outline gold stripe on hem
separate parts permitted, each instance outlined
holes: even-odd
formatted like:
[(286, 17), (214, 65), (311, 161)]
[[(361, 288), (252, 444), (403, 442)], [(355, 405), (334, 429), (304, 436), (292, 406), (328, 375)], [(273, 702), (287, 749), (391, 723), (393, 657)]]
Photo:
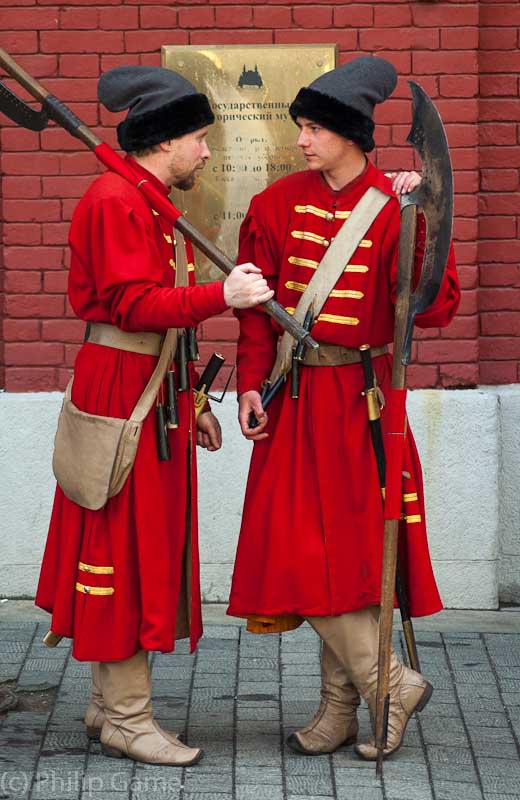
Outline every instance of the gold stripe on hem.
[(369, 271), (369, 267), (365, 265), (361, 265), (349, 264), (345, 267), (345, 272), (358, 273), (365, 273)]
[(374, 245), (373, 244), (372, 240), (368, 240), (364, 239), (360, 242), (359, 247), (364, 248), (370, 248)]
[(406, 493), (408, 494), (403, 494), (402, 498), (404, 503), (413, 502), (417, 501), (418, 499), (418, 494), (416, 493)]
[(86, 572), (96, 574), (114, 574), (114, 566), (96, 566), (90, 565), (80, 561), (78, 564), (78, 570)]
[(320, 314), (317, 319), (318, 322), (328, 322), (334, 324), (339, 324), (355, 326), (359, 324), (360, 320), (358, 318), (346, 316), (329, 314)]
[(114, 587), (101, 587), (87, 586), (77, 582), (75, 586), (76, 590), (82, 593), (90, 595), (106, 596), (114, 594)]
[(402, 515), (402, 519), (406, 521), (408, 524), (415, 523), (419, 523), (423, 520), (422, 519), (421, 515), (417, 514), (419, 515)]

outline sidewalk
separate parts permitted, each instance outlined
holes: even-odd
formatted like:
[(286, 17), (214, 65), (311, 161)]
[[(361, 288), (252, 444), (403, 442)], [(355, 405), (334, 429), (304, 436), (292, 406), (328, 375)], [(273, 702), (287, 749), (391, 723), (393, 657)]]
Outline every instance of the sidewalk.
[[(71, 660), (68, 640), (49, 650), (40, 641), (48, 626), (28, 602), (0, 604), (0, 708), (7, 695), (1, 691), (17, 682), (18, 707), (0, 715), (0, 800), (235, 800), (313, 800), (319, 798), (346, 800), (511, 800), (520, 796), (520, 610), (493, 612), (445, 612), (416, 626), (423, 671), (436, 688), (432, 699), (423, 713), (410, 721), (403, 748), (385, 764), (382, 782), (376, 778), (374, 764), (358, 760), (351, 748), (339, 750), (334, 756), (300, 757), (282, 744), (286, 735), (313, 716), (319, 697), (319, 647), (317, 637), (307, 625), (284, 636), (252, 636), (214, 607), (205, 608), (205, 635), (195, 656), (188, 655), (186, 642), (179, 643), (175, 654), (153, 655), (154, 705), (157, 718), (164, 727), (185, 734), (187, 742), (204, 747), (205, 755), (199, 765), (185, 769), (156, 767), (104, 758), (98, 744), (88, 744), (81, 718), (88, 699), (90, 666)], [(364, 707), (360, 713), (362, 740), (369, 732), (368, 711)], [(402, 653), (401, 633), (395, 632), (395, 646)]]

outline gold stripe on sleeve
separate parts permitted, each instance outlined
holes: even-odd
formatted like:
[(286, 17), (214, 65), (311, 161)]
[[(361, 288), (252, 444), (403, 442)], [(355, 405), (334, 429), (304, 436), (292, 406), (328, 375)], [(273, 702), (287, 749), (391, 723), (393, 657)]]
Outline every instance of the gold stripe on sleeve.
[(404, 503), (413, 502), (414, 502), (418, 500), (418, 494), (416, 493), (406, 493), (405, 495), (404, 493), (402, 498)]
[(295, 265), (308, 267), (314, 269), (319, 265), (319, 262), (314, 260), (292, 256), (288, 258), (288, 262)]
[(114, 566), (94, 566), (80, 561), (78, 564), (78, 569), (85, 572), (89, 573), (98, 574), (114, 574)]
[(76, 590), (82, 593), (90, 595), (106, 596), (114, 594), (114, 587), (101, 587), (87, 586), (78, 582), (77, 582), (75, 586)]

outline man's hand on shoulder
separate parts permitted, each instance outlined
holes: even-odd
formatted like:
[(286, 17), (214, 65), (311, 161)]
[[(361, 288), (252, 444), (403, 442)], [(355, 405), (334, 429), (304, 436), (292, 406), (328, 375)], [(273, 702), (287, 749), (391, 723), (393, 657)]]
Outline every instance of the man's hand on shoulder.
[(274, 295), (274, 291), (270, 289), (260, 269), (251, 263), (244, 263), (236, 266), (224, 282), (224, 299), (228, 306), (235, 308), (247, 308), (252, 307), (271, 299)]
[(211, 411), (205, 411), (200, 414), (197, 419), (197, 445), (206, 449), (210, 452), (220, 450), (222, 443), (222, 436), (221, 427), (219, 421)]
[(416, 171), (401, 171), (395, 172), (386, 173), (384, 174), (392, 180), (392, 190), (398, 195), (410, 193), (415, 190), (421, 181), (421, 177)]
[[(251, 390), (240, 395), (239, 400), (239, 421), (242, 432), (246, 439), (256, 441), (267, 438), (270, 435), (264, 431), (268, 421), (268, 417), (262, 406), (261, 398), (259, 392)], [(249, 428), (249, 418), (252, 411), (260, 424), (254, 428)]]

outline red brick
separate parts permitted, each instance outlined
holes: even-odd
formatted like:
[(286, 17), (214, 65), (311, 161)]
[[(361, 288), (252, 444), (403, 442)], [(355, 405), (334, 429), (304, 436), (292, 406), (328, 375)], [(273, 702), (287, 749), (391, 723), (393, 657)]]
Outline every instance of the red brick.
[(412, 67), (414, 74), (418, 75), (427, 74), (477, 74), (478, 70), (478, 63), (476, 53), (472, 51), (454, 52), (439, 52), (435, 53), (427, 51), (428, 52), (412, 52)]
[[(439, 95), (438, 88), (439, 78), (434, 75), (432, 76), (421, 76), (420, 84), (423, 89), (431, 98), (435, 99)], [(407, 76), (399, 76), (397, 86), (392, 94), (392, 98), (404, 98), (411, 102), (411, 92)], [(402, 57), (404, 53), (400, 53), (399, 56)]]
[[(398, 6), (394, 6), (375, 4), (374, 13), (374, 25), (378, 28), (407, 27), (412, 25), (412, 18), (410, 4), (406, 3)], [(368, 21), (367, 25), (373, 24)]]
[(11, 55), (15, 56), (20, 53), (26, 54), (29, 53), (36, 53), (38, 49), (38, 38), (36, 32), (32, 31), (16, 31), (12, 32), (4, 31), (0, 31), (0, 46), (4, 49)]
[(4, 255), (4, 265), (6, 269), (60, 269), (63, 263), (63, 248), (39, 247), (29, 247), (11, 247), (5, 248)]
[(483, 73), (495, 73), (520, 72), (520, 52), (516, 49), (513, 51), (481, 51), (479, 58), (480, 71)]
[[(178, 16), (178, 23), (180, 28), (212, 28), (215, 24), (215, 9), (211, 7), (206, 7), (202, 8), (179, 9)], [(147, 9), (142, 9), (141, 14), (141, 20), (146, 19), (145, 13)], [(153, 9), (155, 14), (159, 13), (159, 9)], [(148, 26), (143, 23), (143, 28)]]
[(60, 10), (59, 15), (59, 27), (68, 31), (85, 29), (93, 31), (99, 27), (99, 11), (97, 7), (89, 8), (83, 8), (65, 7)]
[(472, 364), (458, 363), (453, 364), (443, 364), (440, 368), (440, 382), (443, 387), (457, 388), (462, 387), (475, 387), (479, 382), (479, 365), (476, 363)]
[[(125, 30), (139, 28), (138, 8), (125, 7), (124, 4), (120, 7), (116, 8), (112, 7), (99, 9), (99, 27), (103, 30)], [(164, 15), (161, 27), (164, 27), (165, 23), (169, 24), (173, 24), (172, 17), (170, 14), (170, 9), (163, 9)]]
[(450, 152), (453, 166), (455, 170), (462, 170), (475, 169), (479, 167), (478, 155), (478, 151), (476, 147), (456, 148), (450, 148)]
[(458, 170), (454, 172), (454, 179), (455, 191), (458, 193), (474, 193), (479, 191), (479, 177), (477, 171), (462, 171)]
[(64, 306), (64, 299), (62, 295), (57, 296), (49, 295), (39, 296), (19, 294), (6, 296), (6, 312), (7, 316), (19, 318), (54, 318), (63, 316)]
[(516, 37), (517, 31), (512, 27), (511, 29), (503, 28), (488, 28), (482, 27), (480, 30), (480, 36), (479, 45), (481, 50), (496, 50), (503, 49), (507, 50), (515, 48), (517, 43)]
[[(520, 264), (481, 264), (479, 269), (480, 281), (480, 286), (513, 286), (520, 287)], [(494, 308), (491, 304), (490, 308)]]
[(27, 176), (13, 177), (3, 177), (2, 186), (3, 197), (6, 199), (24, 198), (22, 199), (36, 198), (41, 196), (41, 179), (38, 177)]
[(520, 214), (520, 194), (515, 192), (510, 194), (498, 193), (480, 196), (480, 213), (495, 214), (499, 215)]
[(64, 353), (64, 349), (62, 344), (54, 343), (32, 342), (15, 342), (11, 343), (6, 343), (4, 353), (6, 366), (43, 365), (57, 365), (63, 363)]
[(252, 24), (253, 14), (251, 6), (236, 5), (227, 7), (219, 7), (215, 9), (215, 24), (217, 28), (229, 28), (250, 27)]
[(374, 117), (376, 124), (387, 124), (398, 123), (407, 117), (411, 116), (411, 108), (409, 100), (398, 100), (391, 98), (389, 101), (375, 108), (376, 113)]
[(57, 341), (82, 343), (85, 335), (85, 323), (81, 320), (45, 320), (41, 322), (42, 328), (42, 339), (45, 341)]
[(58, 156), (48, 153), (41, 153), (31, 154), (30, 159), (25, 155), (21, 153), (4, 153), (2, 157), (2, 173), (5, 175), (24, 175), (28, 173), (31, 175), (50, 175), (57, 174), (59, 167), (59, 160)]
[(20, 341), (34, 341), (39, 339), (40, 335), (40, 322), (36, 320), (5, 319), (3, 323), (3, 336), (4, 340), (9, 342)]
[(440, 335), (442, 339), (474, 339), (478, 337), (479, 331), (479, 319), (477, 315), (465, 316), (457, 315), (449, 325), (445, 328), (440, 329)]
[(500, 167), (510, 167), (511, 165), (520, 163), (520, 147), (516, 147), (502, 146), (498, 147), (496, 145), (491, 147), (486, 146), (480, 147), (480, 163), (482, 168), (489, 167), (495, 168)]
[[(389, 61), (395, 68), (398, 73), (402, 76), (406, 76), (410, 75), (412, 66), (411, 53), (407, 52), (392, 50), (388, 50), (386, 51), (378, 52), (378, 56), (382, 57)], [(360, 54), (355, 52), (355, 47), (347, 48), (353, 51), (351, 56), (352, 60)]]
[(520, 100), (502, 99), (494, 99), (481, 99), (479, 104), (480, 114), (481, 121), (516, 121), (520, 119)]
[(488, 263), (498, 262), (503, 263), (515, 263), (520, 261), (520, 241), (512, 240), (500, 242), (496, 241), (479, 241), (479, 256), (482, 261)]
[(435, 29), (422, 29), (413, 27), (411, 28), (401, 28), (397, 36), (392, 29), (375, 29), (363, 30), (359, 31), (360, 47), (362, 50), (373, 51), (385, 50), (391, 47), (396, 50), (438, 50), (439, 46), (439, 32)]
[(469, 315), (476, 314), (478, 309), (478, 295), (476, 290), (469, 290), (462, 293), (461, 299), (458, 311), (458, 314), (465, 315)]
[(68, 271), (63, 270), (61, 271), (52, 271), (44, 273), (43, 291), (51, 294), (66, 293), (68, 284)]
[(479, 15), (477, 4), (473, 2), (471, 4), (461, 5), (454, 5), (450, 3), (435, 4), (433, 3), (416, 3), (412, 4), (412, 10), (413, 24), (419, 26), (447, 26), (451, 27), (466, 26), (473, 26), (479, 24)]
[(87, 78), (91, 77), (96, 78), (99, 76), (99, 55), (93, 55), (75, 54), (73, 55), (62, 54), (59, 58), (59, 74), (64, 77), (71, 78), (79, 77), (82, 78)]
[(53, 197), (62, 198), (71, 197), (76, 198), (82, 196), (91, 184), (94, 176), (90, 175), (84, 176), (76, 176), (73, 181), (69, 176), (60, 176), (44, 177), (42, 181), (42, 193), (44, 197)]
[(63, 175), (70, 175), (74, 176), (81, 175), (88, 175), (93, 176), (101, 171), (102, 167), (95, 154), (87, 151), (87, 152), (66, 153), (60, 156), (60, 173)]
[(7, 270), (5, 274), (4, 281), (4, 292), (12, 294), (22, 294), (39, 292), (41, 289), (41, 272)]
[(497, 312), (482, 313), (480, 319), (482, 336), (512, 335), (516, 336), (520, 336), (520, 312), (507, 312), (501, 311)]
[(483, 169), (481, 172), (481, 189), (484, 191), (513, 191), (517, 189), (519, 185), (519, 175), (518, 170), (512, 169)]
[(473, 241), (477, 238), (478, 232), (478, 219), (456, 218), (454, 221), (454, 239), (458, 241)]
[(57, 370), (58, 374), (56, 388), (61, 391), (64, 391), (70, 380), (73, 375), (73, 371), (74, 370), (70, 369), (61, 368)]
[(65, 351), (64, 364), (69, 367), (73, 367), (75, 362), (76, 357), (80, 349), (81, 345), (77, 345), (75, 344), (71, 345), (65, 344)]
[(509, 311), (516, 311), (520, 310), (520, 294), (517, 288), (481, 288), (479, 292), (479, 303), (481, 312), (488, 311), (502, 310)]
[(407, 369), (407, 385), (412, 389), (430, 388), (436, 386), (438, 381), (439, 369), (437, 365), (427, 365), (411, 364)]
[(496, 363), (495, 361), (480, 361), (480, 372), (479, 383), (486, 385), (492, 385), (513, 383), (517, 382), (517, 361)]
[(496, 337), (492, 338), (480, 338), (480, 356), (482, 360), (488, 360), (495, 359), (499, 360), (520, 359), (520, 337)]
[(28, 55), (19, 54), (16, 58), (17, 63), (33, 77), (39, 78), (51, 76), (56, 74), (58, 62), (57, 56), (53, 55), (44, 55), (40, 54)]
[(3, 203), (3, 215), (5, 221), (14, 222), (43, 222), (60, 220), (61, 216), (61, 207), (59, 200), (9, 200), (5, 199)]
[(467, 28), (456, 27), (452, 28), (446, 28), (441, 31), (440, 43), (441, 49), (450, 50), (477, 49), (479, 44), (479, 27), (465, 27)]
[(479, 83), (477, 75), (467, 75), (469, 76), (460, 75), (455, 78), (450, 76), (441, 76), (439, 84), (441, 95), (447, 97), (476, 97), (479, 92)]
[(158, 50), (164, 45), (179, 45), (188, 43), (188, 32), (183, 30), (164, 30), (144, 31), (143, 30), (124, 32), (125, 50), (130, 53), (136, 52), (141, 53)]
[(456, 194), (454, 200), (454, 212), (456, 217), (476, 217), (478, 212), (478, 198), (473, 194), (464, 195)]
[(58, 27), (57, 16), (57, 9), (48, 8), (50, 9), (34, 7), (30, 9), (11, 8), (3, 10), (0, 16), (0, 28), (9, 31), (29, 30), (27, 31), (56, 29)]
[(92, 31), (43, 31), (40, 35), (40, 45), (42, 52), (57, 53), (112, 53), (123, 52), (124, 48), (123, 32), (104, 31), (96, 30), (93, 36)]
[(456, 341), (424, 341), (418, 343), (418, 353), (419, 361), (423, 363), (466, 362), (474, 362), (478, 360), (478, 341), (458, 340)]
[(18, 127), (4, 127), (1, 132), (2, 149), (4, 152), (9, 151), (35, 151), (40, 149), (39, 133), (31, 131)]
[(512, 123), (501, 123), (497, 124), (491, 123), (481, 123), (479, 126), (479, 143), (484, 146), (487, 145), (501, 146), (513, 145), (517, 143), (516, 130), (516, 125)]
[(493, 3), (488, 6), (481, 2), (480, 7), (480, 24), (483, 28), (488, 27), (504, 26), (509, 27), (520, 26), (520, 8), (517, 3), (502, 3), (504, 4)]
[(488, 97), (509, 96), (517, 94), (517, 85), (518, 79), (516, 75), (489, 75), (489, 76), (480, 76), (479, 89), (481, 97)]
[[(45, 129), (41, 134), (42, 149), (49, 151), (79, 151), (81, 146), (77, 139), (60, 127), (54, 127)], [(57, 174), (58, 170), (54, 170), (46, 174)], [(81, 152), (85, 152), (84, 148), (81, 148)], [(58, 157), (53, 154), (53, 157)], [(51, 155), (50, 153), (45, 155)]]
[(437, 108), (444, 123), (447, 124), (452, 123), (477, 122), (479, 118), (479, 107), (477, 98), (459, 98), (457, 99), (439, 99), (436, 103)]
[(459, 265), (472, 265), (477, 263), (477, 243), (469, 242), (455, 242), (454, 249), (455, 249), (456, 263)]
[(467, 266), (458, 264), (457, 269), (461, 289), (473, 289), (477, 287), (478, 283), (478, 270), (476, 265)]
[(351, 5), (347, 7), (337, 7), (333, 9), (333, 26), (337, 28), (366, 28), (373, 26), (373, 17), (374, 11), (369, 5), (355, 6)]
[(73, 213), (80, 199), (66, 199), (62, 201), (62, 219), (65, 221), (71, 221)]
[(41, 225), (32, 223), (5, 223), (3, 226), (3, 239), (4, 245), (36, 245), (41, 243), (42, 239)]
[(63, 244), (67, 244), (68, 238), (69, 225), (67, 222), (63, 223), (50, 223), (43, 226), (42, 238), (43, 244), (55, 245)]
[(292, 22), (292, 12), (290, 7), (275, 7), (267, 5), (253, 8), (253, 23), (256, 28), (287, 28), (291, 26)]
[(516, 236), (516, 218), (512, 216), (508, 217), (492, 216), (487, 216), (481, 215), (479, 218), (479, 236), (483, 239), (514, 239)]
[(216, 44), (220, 45), (233, 44), (271, 44), (273, 40), (273, 32), (265, 30), (254, 30), (240, 29), (238, 30), (214, 30), (192, 31), (190, 34), (190, 44)]
[(232, 317), (220, 317), (207, 320), (202, 324), (201, 339), (205, 340), (222, 341), (235, 341), (238, 337), (239, 326), (237, 320)]
[(57, 385), (57, 374), (56, 369), (52, 368), (30, 367), (31, 368), (16, 367), (6, 368), (5, 385), (6, 390), (12, 392), (39, 391), (52, 391), (56, 389)]
[(119, 66), (132, 66), (139, 65), (140, 61), (139, 56), (127, 53), (122, 55), (101, 55), (101, 67), (100, 72), (102, 73)]
[[(332, 13), (333, 9), (330, 7), (293, 7), (293, 19), (296, 26), (304, 29), (313, 28), (326, 28), (332, 26)], [(218, 18), (218, 10), (217, 12), (217, 20)]]

